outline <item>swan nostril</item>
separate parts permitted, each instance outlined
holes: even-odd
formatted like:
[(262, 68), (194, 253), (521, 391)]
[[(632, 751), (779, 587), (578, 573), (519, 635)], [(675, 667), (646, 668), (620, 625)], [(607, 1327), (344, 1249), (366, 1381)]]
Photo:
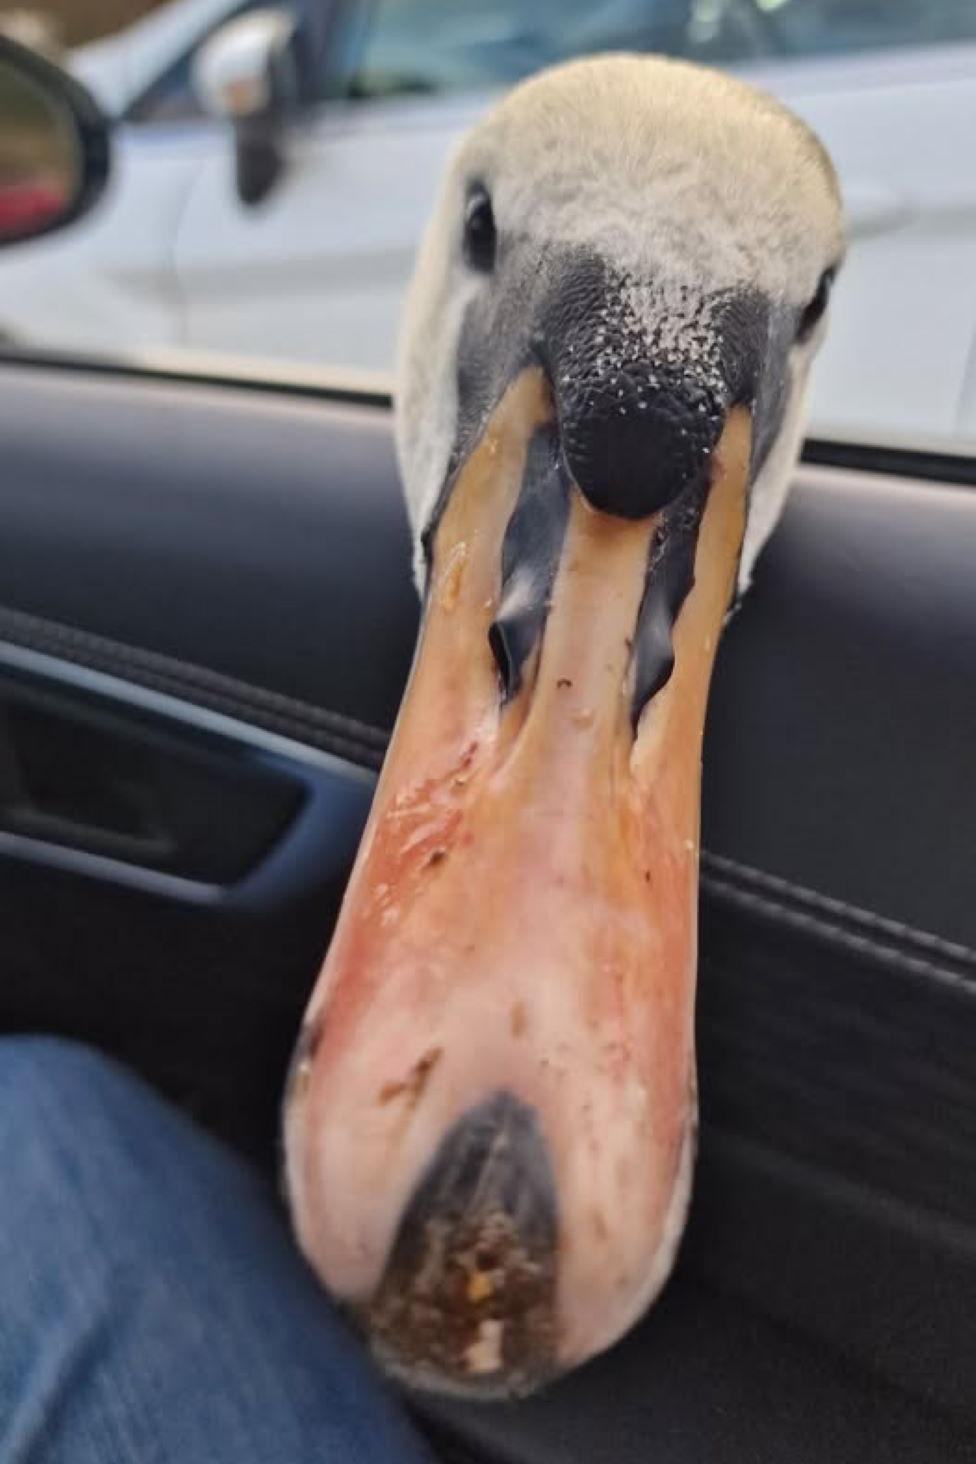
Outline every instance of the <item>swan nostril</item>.
[(558, 1236), (556, 1194), (550, 1161), (534, 1110), (510, 1093), (500, 1091), (466, 1113), (445, 1137), (404, 1214), (380, 1285), (362, 1315), (377, 1357), (386, 1368), (412, 1386), (489, 1396), (514, 1395), (535, 1387), (555, 1372), (555, 1290)]

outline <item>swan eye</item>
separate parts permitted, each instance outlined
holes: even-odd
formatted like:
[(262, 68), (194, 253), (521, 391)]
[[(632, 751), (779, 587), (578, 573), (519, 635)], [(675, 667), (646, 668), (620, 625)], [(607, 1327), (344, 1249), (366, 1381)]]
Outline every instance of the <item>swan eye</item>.
[(490, 196), (484, 186), (476, 185), (470, 192), (467, 199), (464, 216), (463, 249), (465, 260), (471, 268), (483, 273), (489, 273), (494, 266), (497, 242), (496, 228)]
[(837, 268), (831, 267), (824, 271), (819, 280), (815, 294), (802, 312), (798, 324), (796, 340), (802, 342), (810, 336), (826, 310)]

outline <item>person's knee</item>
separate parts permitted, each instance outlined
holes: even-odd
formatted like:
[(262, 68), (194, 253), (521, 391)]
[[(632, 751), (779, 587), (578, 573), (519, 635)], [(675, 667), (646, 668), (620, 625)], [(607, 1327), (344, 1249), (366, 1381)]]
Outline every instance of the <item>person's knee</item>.
[(36, 1277), (49, 1272), (52, 1288), (58, 1277), (84, 1274), (89, 1299), (109, 1294), (114, 1248), (99, 1241), (122, 1227), (116, 1222), (132, 1211), (131, 1166), (119, 1152), (118, 1133), (129, 1090), (139, 1086), (108, 1058), (80, 1044), (48, 1037), (22, 1036), (0, 1039), (0, 1165), (4, 1202), (0, 1225), (0, 1255), (6, 1268), (22, 1265)]
[(46, 1194), (52, 1219), (59, 1214), (64, 1224), (78, 1225), (81, 1211), (105, 1233), (112, 1233), (121, 1254), (152, 1246), (172, 1229), (175, 1217), (204, 1214), (227, 1205), (232, 1215), (236, 1204), (268, 1209), (264, 1184), (248, 1166), (223, 1149), (137, 1075), (114, 1060), (79, 1043), (48, 1037), (0, 1038), (0, 1172), (5, 1186), (23, 1193), (25, 1206)]
[(89, 1113), (111, 1111), (129, 1080), (123, 1070), (108, 1057), (78, 1042), (50, 1036), (26, 1035), (3, 1038), (0, 1042), (0, 1109), (23, 1140), (40, 1137), (53, 1126), (59, 1128), (64, 1121), (77, 1126)]
[(140, 1078), (106, 1055), (81, 1043), (48, 1036), (22, 1036), (0, 1039), (0, 1169), (6, 1182), (15, 1179), (34, 1187), (43, 1173), (59, 1175), (59, 1184), (99, 1190), (107, 1201), (114, 1195), (124, 1203), (124, 1194), (152, 1144), (155, 1130), (177, 1122), (163, 1102)]
[(260, 1187), (246, 1167), (225, 1153), (136, 1075), (110, 1058), (80, 1044), (47, 1037), (0, 1038), (0, 1174), (5, 1194), (11, 1196), (0, 1229), (17, 1235), (19, 1243), (76, 1256), (91, 1277), (104, 1274), (103, 1278), (155, 1263), (177, 1229), (205, 1228), (223, 1204), (248, 1203)]

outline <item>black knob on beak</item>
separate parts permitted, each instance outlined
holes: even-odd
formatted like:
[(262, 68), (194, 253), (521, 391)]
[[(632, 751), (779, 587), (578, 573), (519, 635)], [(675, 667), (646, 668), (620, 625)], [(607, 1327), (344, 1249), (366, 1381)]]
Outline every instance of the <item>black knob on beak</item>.
[(658, 345), (628, 298), (626, 285), (612, 279), (602, 261), (586, 258), (566, 267), (553, 289), (546, 314), (544, 347), (553, 381), (566, 466), (582, 493), (596, 509), (626, 518), (642, 518), (660, 510), (703, 479), (723, 425), (726, 394), (704, 326), (688, 310), (687, 359), (682, 338)]
[(648, 365), (570, 393), (563, 407), (563, 443), (568, 469), (584, 496), (597, 509), (629, 519), (643, 518), (662, 509), (703, 478), (721, 431), (722, 415), (700, 387), (685, 379), (659, 375)]

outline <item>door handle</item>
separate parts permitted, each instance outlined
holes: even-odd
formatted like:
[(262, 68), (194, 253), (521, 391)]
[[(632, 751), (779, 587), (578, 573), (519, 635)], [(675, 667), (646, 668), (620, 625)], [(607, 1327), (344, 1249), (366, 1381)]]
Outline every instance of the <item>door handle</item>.
[(24, 648), (0, 643), (0, 854), (182, 900), (254, 912), (293, 903), (311, 890), (344, 879), (358, 844), (376, 780), (372, 774), (339, 758), (138, 685)]

